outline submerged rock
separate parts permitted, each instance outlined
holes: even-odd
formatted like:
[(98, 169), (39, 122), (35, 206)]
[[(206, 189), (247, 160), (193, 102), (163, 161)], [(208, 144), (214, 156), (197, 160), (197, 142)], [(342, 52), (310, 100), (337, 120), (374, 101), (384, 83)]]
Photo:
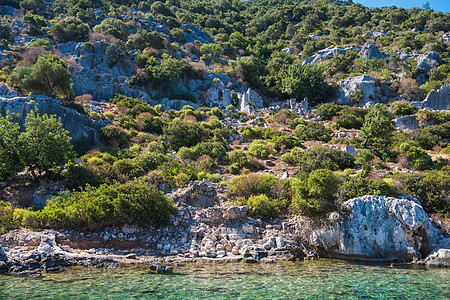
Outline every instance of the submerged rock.
[(435, 247), (441, 236), (439, 230), (436, 229), (423, 209), (419, 201), (411, 197), (396, 198), (380, 196), (363, 196), (347, 201), (343, 207), (350, 212), (340, 215), (335, 212), (330, 215), (328, 224), (312, 230), (309, 236), (310, 244), (333, 256), (345, 256), (355, 258), (363, 258), (389, 260), (410, 260), (423, 258)]

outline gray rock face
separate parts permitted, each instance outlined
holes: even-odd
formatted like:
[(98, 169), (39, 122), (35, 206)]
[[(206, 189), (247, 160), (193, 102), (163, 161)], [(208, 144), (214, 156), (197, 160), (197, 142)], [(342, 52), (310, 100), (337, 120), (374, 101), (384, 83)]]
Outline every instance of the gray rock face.
[(441, 57), (440, 59), (439, 53), (432, 51), (433, 52), (428, 52), (422, 55), (417, 58), (417, 64), (418, 62), (417, 68), (420, 69), (420, 68), (424, 69), (426, 73), (433, 68), (438, 67), (442, 62)]
[(97, 40), (94, 44), (69, 42), (56, 45), (55, 47), (64, 55), (68, 56), (77, 64), (72, 75), (73, 85), (73, 89), (76, 95), (91, 94), (94, 100), (103, 101), (108, 101), (115, 93), (120, 93), (130, 97), (134, 97), (148, 102), (152, 99), (149, 94), (138, 89), (131, 88), (128, 83), (129, 78), (134, 70), (129, 66), (122, 66), (119, 64), (112, 66), (106, 54), (108, 48), (111, 44)]
[(173, 197), (175, 203), (184, 203), (189, 205), (193, 207), (204, 207), (202, 208), (211, 207), (220, 203), (220, 202), (217, 196), (217, 193), (224, 190), (225, 186), (221, 184), (212, 183), (205, 180), (201, 181), (196, 181), (192, 182), (184, 188), (183, 188), (172, 194), (172, 199)]
[(6, 261), (8, 259), (6, 254), (5, 252), (1, 246), (0, 244), (0, 261)]
[(60, 101), (53, 99), (43, 95), (31, 95), (27, 97), (21, 97), (7, 98), (0, 96), (0, 111), (6, 113), (7, 111), (19, 114), (20, 118), (19, 122), (23, 124), (27, 113), (31, 110), (37, 108), (40, 114), (45, 113), (49, 115), (55, 115), (60, 118), (64, 128), (69, 131), (69, 134), (73, 140), (77, 140), (83, 137), (87, 137), (91, 145), (96, 145), (99, 143), (98, 138), (98, 130), (106, 125), (101, 121), (95, 121), (83, 114), (79, 113), (73, 109), (69, 108), (63, 106)]
[(442, 86), (441, 89), (437, 90), (433, 90), (427, 95), (426, 99), (422, 102), (422, 106), (431, 110), (448, 110), (450, 106), (450, 85), (445, 85), (447, 86)]
[(375, 58), (380, 59), (384, 57), (384, 55), (377, 47), (377, 46), (370, 44), (364, 44), (359, 53), (358, 52), (358, 56), (363, 57), (367, 59), (370, 59)]
[(164, 98), (158, 103), (161, 104), (164, 108), (166, 110), (181, 110), (185, 105), (189, 105), (193, 107), (194, 107), (194, 109), (198, 108), (198, 105), (188, 101), (180, 99), (172, 99)]
[(411, 197), (396, 198), (380, 196), (364, 196), (347, 201), (344, 205), (350, 212), (346, 215), (330, 214), (330, 221), (328, 225), (312, 231), (310, 235), (310, 243), (315, 246), (337, 256), (348, 256), (358, 258), (368, 258), (389, 259), (393, 256), (400, 260), (422, 259), (431, 251), (442, 236), (434, 226), (418, 201)]
[(345, 105), (353, 105), (351, 98), (356, 94), (358, 90), (362, 91), (363, 95), (359, 102), (357, 103), (359, 107), (363, 107), (369, 104), (386, 101), (388, 99), (382, 96), (382, 87), (378, 79), (373, 78), (368, 75), (362, 75), (360, 76), (347, 78), (336, 83), (338, 88), (336, 95), (335, 102)]
[(315, 54), (307, 58), (303, 61), (303, 65), (308, 64), (316, 64), (316, 63), (324, 61), (334, 56), (335, 55), (340, 54), (345, 55), (347, 51), (355, 51), (357, 52), (361, 50), (361, 47), (331, 47), (319, 51)]
[(211, 43), (211, 41), (210, 37), (206, 33), (202, 31), (196, 26), (191, 23), (187, 24), (182, 25), (182, 29), (188, 29), (192, 32), (184, 32), (184, 35), (187, 43), (194, 43), (195, 40), (199, 40), (202, 43)]
[(417, 119), (416, 115), (409, 115), (405, 116), (402, 116), (398, 118), (395, 120), (397, 128), (405, 130), (415, 130), (419, 128), (420, 128), (419, 122)]

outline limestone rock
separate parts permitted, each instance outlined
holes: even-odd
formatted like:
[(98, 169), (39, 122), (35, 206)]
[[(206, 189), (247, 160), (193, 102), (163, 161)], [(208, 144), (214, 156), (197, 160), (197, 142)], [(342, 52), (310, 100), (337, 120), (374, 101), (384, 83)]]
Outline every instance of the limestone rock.
[(397, 198), (378, 196), (364, 196), (347, 201), (343, 206), (350, 211), (345, 216), (334, 213), (334, 217), (330, 219), (329, 224), (315, 229), (309, 234), (310, 244), (332, 255), (348, 256), (358, 258), (377, 258), (386, 259), (393, 255), (403, 260), (420, 259), (432, 250), (441, 237), (440, 233), (431, 222), (418, 200), (408, 196)]
[(21, 117), (19, 121), (22, 125), (24, 123), (26, 115), (30, 110), (37, 108), (40, 114), (45, 113), (49, 115), (55, 115), (60, 118), (64, 128), (68, 131), (73, 140), (77, 140), (83, 137), (87, 137), (91, 145), (98, 145), (98, 130), (106, 124), (101, 121), (96, 121), (83, 114), (79, 113), (73, 109), (63, 106), (60, 101), (41, 95), (31, 95), (27, 97), (21, 97), (7, 98), (0, 96), (0, 111), (8, 111), (12, 113), (16, 113)]
[(356, 51), (356, 52), (361, 50), (361, 47), (331, 47), (319, 51), (315, 54), (307, 58), (303, 61), (303, 65), (308, 64), (315, 64), (326, 60), (334, 56), (335, 55), (340, 54), (345, 55), (347, 51)]
[(427, 108), (431, 110), (448, 110), (450, 106), (450, 85), (445, 85), (447, 86), (442, 86), (441, 89), (437, 90), (433, 90), (427, 95), (426, 99), (422, 102), (422, 106), (423, 108)]
[(367, 59), (370, 59), (375, 58), (380, 59), (384, 57), (384, 54), (379, 50), (377, 46), (370, 44), (364, 44), (359, 53), (358, 52), (358, 56), (363, 57)]
[(442, 62), (439, 53), (433, 51), (425, 53), (417, 58), (417, 68), (420, 69), (424, 69), (426, 73), (433, 68), (438, 67)]
[(337, 89), (335, 101), (340, 104), (347, 105), (353, 105), (351, 98), (358, 92), (362, 93), (362, 99), (358, 99), (359, 101), (357, 103), (359, 107), (363, 107), (377, 102), (382, 102), (388, 98), (382, 97), (382, 90), (386, 88), (380, 84), (379, 80), (368, 75), (359, 75), (361, 76), (347, 78), (336, 83)]

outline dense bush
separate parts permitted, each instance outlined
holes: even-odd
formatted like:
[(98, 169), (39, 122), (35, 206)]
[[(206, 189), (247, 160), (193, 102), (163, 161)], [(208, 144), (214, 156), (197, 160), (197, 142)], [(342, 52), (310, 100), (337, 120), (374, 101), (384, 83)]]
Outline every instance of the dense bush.
[(310, 122), (306, 125), (300, 124), (296, 126), (294, 135), (299, 138), (301, 140), (318, 140), (327, 142), (331, 140), (331, 135), (330, 135), (332, 131), (326, 127), (322, 123), (316, 122)]
[(158, 227), (169, 224), (169, 215), (175, 212), (176, 208), (172, 205), (171, 200), (164, 195), (161, 191), (155, 189), (143, 181), (136, 180), (128, 182), (124, 184), (102, 185), (97, 188), (88, 188), (84, 191), (78, 192), (66, 192), (57, 197), (53, 197), (41, 213), (40, 216), (44, 225), (59, 228), (64, 228), (82, 230), (101, 230), (109, 226), (122, 226), (126, 224), (132, 224), (138, 226), (146, 226), (150, 225)]
[(178, 118), (173, 120), (163, 129), (164, 135), (167, 141), (170, 148), (174, 150), (178, 150), (182, 147), (189, 147), (194, 146), (200, 142), (205, 135), (204, 129), (198, 123), (191, 121), (182, 121)]
[(398, 195), (398, 191), (395, 187), (384, 181), (374, 181), (367, 177), (361, 176), (349, 177), (343, 184), (339, 186), (338, 191), (340, 201), (345, 201), (354, 198), (366, 195), (376, 195), (393, 197)]
[(292, 200), (292, 204), (294, 211), (307, 216), (318, 216), (337, 209), (337, 195), (340, 179), (330, 170), (319, 169), (314, 171), (313, 171), (303, 180), (298, 183), (295, 188), (295, 193)]
[(267, 159), (271, 153), (266, 143), (262, 140), (254, 140), (250, 145), (250, 147), (248, 152), (251, 156), (262, 159)]
[(335, 171), (338, 170), (343, 170), (347, 168), (352, 168), (355, 166), (354, 163), (355, 158), (350, 154), (340, 150), (332, 148), (324, 148), (318, 147), (307, 151), (299, 158), (297, 164), (300, 171), (308, 173), (314, 170), (321, 169), (326, 169)]
[(108, 125), (110, 126), (103, 127), (100, 131), (100, 138), (101, 140), (105, 145), (122, 147), (128, 144), (130, 140), (130, 137), (126, 130), (119, 126), (113, 125)]
[(443, 215), (450, 216), (450, 170), (448, 166), (438, 170), (427, 171), (420, 173), (414, 173), (410, 174), (402, 173), (393, 175), (393, 179), (399, 182), (400, 186), (404, 189), (404, 193), (409, 194), (421, 201), (424, 208), (428, 213), (437, 213)]

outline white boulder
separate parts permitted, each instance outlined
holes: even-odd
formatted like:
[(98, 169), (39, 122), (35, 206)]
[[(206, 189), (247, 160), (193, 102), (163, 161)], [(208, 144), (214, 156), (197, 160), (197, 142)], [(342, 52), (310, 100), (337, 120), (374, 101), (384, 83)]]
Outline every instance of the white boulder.
[(328, 224), (312, 230), (309, 236), (310, 244), (334, 256), (343, 256), (355, 258), (386, 259), (394, 257), (399, 260), (405, 260), (420, 259), (430, 252), (442, 237), (439, 230), (434, 227), (418, 200), (408, 196), (397, 198), (381, 196), (363, 196), (347, 201), (343, 207), (350, 212), (341, 215), (334, 213)]

